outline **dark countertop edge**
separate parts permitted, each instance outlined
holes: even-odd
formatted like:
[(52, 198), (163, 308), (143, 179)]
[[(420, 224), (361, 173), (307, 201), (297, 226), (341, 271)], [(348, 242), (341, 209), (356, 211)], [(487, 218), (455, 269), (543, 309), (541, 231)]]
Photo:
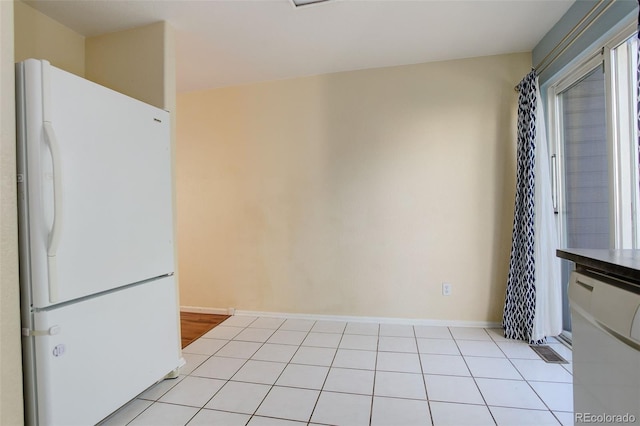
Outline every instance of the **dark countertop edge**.
[(608, 250), (566, 249), (556, 249), (556, 256), (571, 261), (577, 265), (622, 278), (636, 283), (640, 283), (640, 250)]

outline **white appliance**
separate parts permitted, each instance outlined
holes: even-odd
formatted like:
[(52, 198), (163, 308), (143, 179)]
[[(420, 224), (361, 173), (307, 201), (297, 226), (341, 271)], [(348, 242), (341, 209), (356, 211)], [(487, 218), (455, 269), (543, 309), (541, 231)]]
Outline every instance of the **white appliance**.
[(51, 66), (47, 61), (30, 59), (16, 65), (21, 303), (26, 406), (25, 412), (28, 424), (53, 425), (87, 425), (97, 423), (151, 385), (169, 375), (175, 375), (182, 362), (179, 338), (179, 319), (174, 272), (171, 163), (169, 113)]
[(640, 422), (640, 288), (635, 284), (609, 276), (592, 272), (579, 272), (573, 271), (571, 276), (569, 290), (572, 318), (573, 374), (574, 408), (575, 424), (619, 424)]

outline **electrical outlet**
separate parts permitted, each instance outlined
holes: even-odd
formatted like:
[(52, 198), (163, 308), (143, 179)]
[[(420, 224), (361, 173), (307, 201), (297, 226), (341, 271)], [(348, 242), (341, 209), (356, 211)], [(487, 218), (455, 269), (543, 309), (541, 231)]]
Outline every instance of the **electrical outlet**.
[(442, 295), (445, 296), (450, 296), (452, 293), (452, 285), (449, 283), (442, 283)]

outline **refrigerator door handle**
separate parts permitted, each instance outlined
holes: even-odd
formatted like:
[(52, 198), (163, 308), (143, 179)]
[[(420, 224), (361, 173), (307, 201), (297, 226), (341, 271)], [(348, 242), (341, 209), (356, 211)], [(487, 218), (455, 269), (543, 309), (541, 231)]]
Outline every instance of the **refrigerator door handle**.
[(60, 153), (59, 148), (53, 127), (49, 121), (44, 121), (44, 131), (45, 139), (50, 149), (52, 157), (54, 194), (54, 219), (48, 242), (47, 255), (49, 286), (49, 299), (52, 304), (58, 299), (57, 282), (57, 271), (56, 256), (62, 230), (63, 221), (62, 210), (62, 182)]

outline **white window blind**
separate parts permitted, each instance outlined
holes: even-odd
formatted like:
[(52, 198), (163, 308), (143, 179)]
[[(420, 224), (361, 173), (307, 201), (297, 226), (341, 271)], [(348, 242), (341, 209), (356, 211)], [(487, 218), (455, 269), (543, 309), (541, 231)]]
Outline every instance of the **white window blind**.
[(609, 168), (606, 119), (605, 76), (601, 66), (596, 68), (579, 81), (561, 93), (562, 131), (564, 144), (565, 196), (565, 211), (567, 246), (574, 248), (610, 248), (610, 215)]

